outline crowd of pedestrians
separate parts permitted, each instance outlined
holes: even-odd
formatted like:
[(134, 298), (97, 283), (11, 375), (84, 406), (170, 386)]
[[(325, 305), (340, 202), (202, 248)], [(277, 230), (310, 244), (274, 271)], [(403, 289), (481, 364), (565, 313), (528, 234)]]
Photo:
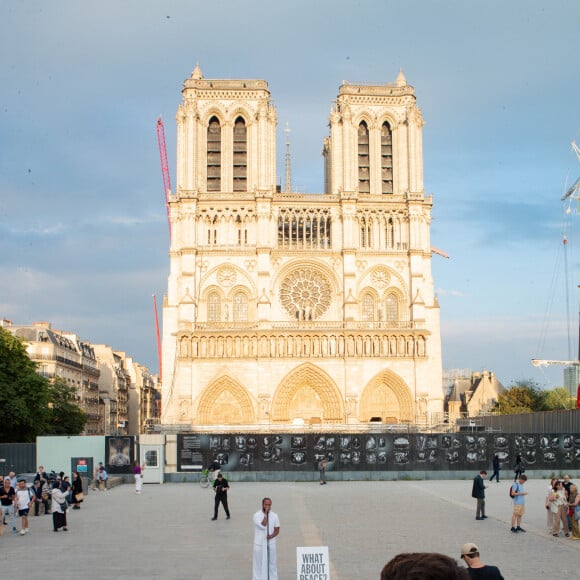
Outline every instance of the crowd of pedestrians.
[[(47, 473), (41, 465), (35, 475), (33, 484), (29, 486), (25, 478), (18, 479), (14, 472), (10, 472), (5, 476), (0, 475), (0, 502), (2, 513), (0, 524), (0, 536), (4, 535), (5, 527), (9, 528), (12, 532), (23, 536), (29, 533), (29, 518), (44, 515), (52, 515), (52, 528), (54, 532), (63, 531), (68, 531), (67, 512), (69, 508), (80, 510), (84, 497), (82, 477), (76, 472), (72, 472), (72, 479), (62, 471), (58, 474), (54, 472)], [(20, 518), (20, 530), (17, 526), (17, 518)]]
[[(83, 481), (78, 472), (73, 472), (70, 477), (62, 472), (48, 474), (40, 467), (30, 488), (25, 479), (18, 479), (13, 471), (3, 478), (0, 474), (0, 502), (2, 513), (1, 536), (6, 529), (23, 536), (29, 533), (29, 518), (52, 514), (52, 531), (68, 531), (67, 513), (69, 509), (79, 510), (84, 500)], [(476, 544), (469, 543), (462, 546), (459, 560), (438, 553), (408, 553), (400, 554), (387, 563), (381, 573), (381, 579), (392, 579), (408, 577), (404, 574), (418, 574), (422, 569), (455, 575), (444, 577), (503, 579), (498, 567), (482, 563), (480, 550)], [(551, 479), (545, 498), (548, 531), (555, 537), (563, 535), (574, 540), (580, 540), (579, 524), (576, 516), (580, 509), (580, 494), (577, 486), (571, 480), (569, 475)], [(267, 574), (271, 579), (276, 577), (276, 553), (274, 539), (280, 531), (278, 515), (270, 511), (272, 500), (264, 497), (262, 509), (254, 514), (254, 526), (255, 530), (253, 574), (255, 579)], [(509, 484), (509, 493), (513, 505), (511, 532), (516, 533), (526, 532), (521, 525), (525, 513), (527, 492), (526, 487), (527, 478), (520, 462), (515, 469), (516, 481)], [(482, 470), (473, 478), (472, 496), (477, 502), (475, 520), (487, 520), (485, 498), (485, 492), (488, 486), (486, 470)], [(213, 521), (217, 520), (219, 505), (223, 506), (228, 520), (230, 515), (227, 499), (230, 484), (219, 471), (214, 484), (215, 497)], [(95, 471), (93, 482), (94, 489), (107, 490), (108, 474), (101, 462)], [(141, 493), (144, 467), (135, 462), (133, 468), (136, 494)], [(494, 478), (498, 479), (499, 469), (494, 465)], [(264, 545), (258, 541), (263, 535), (265, 539)]]

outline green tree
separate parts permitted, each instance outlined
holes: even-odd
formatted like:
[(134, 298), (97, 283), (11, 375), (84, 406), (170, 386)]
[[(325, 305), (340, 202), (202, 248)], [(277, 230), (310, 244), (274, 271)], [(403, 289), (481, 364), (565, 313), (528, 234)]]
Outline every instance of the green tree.
[(546, 392), (540, 389), (537, 383), (532, 380), (517, 381), (504, 392), (498, 396), (498, 400), (493, 409), (501, 414), (518, 414), (542, 411), (546, 409)]
[(48, 380), (36, 373), (36, 365), (28, 356), (23, 342), (0, 326), (0, 442), (30, 442), (35, 440), (36, 436), (43, 433), (47, 425), (49, 414), (48, 404), (49, 400), (49, 385)]
[(55, 377), (50, 383), (49, 390), (49, 396), (50, 400), (49, 407), (50, 414), (46, 434), (51, 435), (79, 435), (83, 430), (87, 421), (86, 414), (76, 405), (76, 392), (74, 387), (69, 386), (63, 378), (59, 377)]
[(557, 387), (547, 392), (546, 395), (545, 404), (546, 410), (551, 410), (576, 409), (576, 397), (571, 397), (567, 389), (563, 387)]

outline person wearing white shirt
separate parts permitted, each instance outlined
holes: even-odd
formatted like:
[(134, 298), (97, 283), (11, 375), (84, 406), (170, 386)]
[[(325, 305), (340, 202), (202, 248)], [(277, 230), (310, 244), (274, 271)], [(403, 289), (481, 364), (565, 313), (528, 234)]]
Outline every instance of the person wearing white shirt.
[(272, 501), (269, 497), (262, 500), (262, 509), (255, 513), (253, 517), (254, 528), (253, 567), (253, 580), (278, 580), (276, 554), (276, 539), (280, 530), (280, 522), (277, 514), (271, 511)]

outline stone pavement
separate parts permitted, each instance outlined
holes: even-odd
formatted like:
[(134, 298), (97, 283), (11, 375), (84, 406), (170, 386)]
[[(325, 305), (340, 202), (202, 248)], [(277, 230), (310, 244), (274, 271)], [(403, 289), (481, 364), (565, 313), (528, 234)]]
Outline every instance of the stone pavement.
[(270, 496), (281, 521), (281, 532), (278, 541), (279, 580), (296, 579), (296, 546), (329, 546), (332, 580), (378, 579), (383, 565), (396, 554), (405, 551), (437, 551), (458, 558), (462, 543), (474, 542), (481, 548), (483, 562), (498, 565), (506, 579), (544, 579), (556, 573), (561, 578), (577, 578), (580, 559), (580, 543), (563, 537), (556, 539), (546, 532), (544, 501), (548, 480), (528, 481), (527, 512), (522, 522), (527, 533), (514, 534), (510, 532), (511, 503), (508, 495), (509, 480), (492, 484), (487, 491), (487, 521), (475, 521), (475, 500), (470, 499), (472, 480), (432, 481), (332, 482), (323, 487), (316, 483), (232, 483), (229, 500), (232, 518), (227, 522), (221, 510), (218, 521), (212, 522), (213, 492), (191, 483), (145, 485), (143, 495), (135, 495), (133, 485), (126, 484), (105, 492), (89, 492), (81, 510), (69, 512), (69, 531), (53, 533), (50, 516), (31, 517), (30, 534), (21, 537), (7, 531), (0, 539), (0, 573), (3, 578), (151, 578), (209, 580), (250, 579), (253, 535), (252, 515), (259, 507), (263, 496)]

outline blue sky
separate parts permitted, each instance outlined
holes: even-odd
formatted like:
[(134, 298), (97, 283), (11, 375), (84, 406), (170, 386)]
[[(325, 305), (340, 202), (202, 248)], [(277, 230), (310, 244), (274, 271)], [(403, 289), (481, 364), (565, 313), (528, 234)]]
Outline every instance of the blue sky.
[[(45, 319), (94, 343), (105, 342), (157, 371), (152, 293), (162, 302), (168, 274), (168, 236), (155, 127), (157, 116), (164, 118), (172, 180), (175, 184), (175, 114), (182, 85), (198, 61), (206, 78), (259, 78), (267, 80), (278, 112), (278, 174), (283, 177), (285, 123), (291, 126), (293, 183), (298, 191), (317, 193), (323, 190), (322, 140), (327, 134), (328, 112), (342, 82), (394, 82), (400, 67), (415, 88), (424, 117), (425, 190), (434, 195), (432, 243), (452, 256), (432, 259), (441, 312), (444, 368), (493, 369), (504, 384), (530, 378), (552, 387), (560, 382), (561, 370), (538, 371), (529, 364), (532, 357), (568, 359), (568, 332), (563, 267), (558, 268), (564, 212), (559, 198), (580, 173), (580, 165), (569, 144), (574, 138), (580, 143), (580, 60), (577, 53), (580, 6), (577, 0), (535, 1), (312, 1), (277, 2), (272, 0), (75, 2), (26, 0), (0, 3), (0, 315), (21, 324)], [(569, 300), (573, 314), (575, 357), (579, 274), (580, 215), (569, 218)]]

